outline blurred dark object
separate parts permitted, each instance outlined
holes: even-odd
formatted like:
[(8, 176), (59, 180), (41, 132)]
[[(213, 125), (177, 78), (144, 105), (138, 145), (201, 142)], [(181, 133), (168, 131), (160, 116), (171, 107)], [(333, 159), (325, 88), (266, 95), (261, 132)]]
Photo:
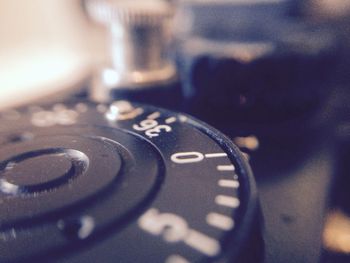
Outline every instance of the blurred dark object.
[(177, 57), (183, 82), (184, 94), (188, 101), (188, 111), (218, 127), (239, 126), (242, 131), (250, 132), (284, 134), (297, 124), (303, 123), (302, 130), (319, 127), (329, 121), (325, 116), (335, 71), (340, 53), (340, 45), (336, 34), (328, 28), (324, 28), (319, 24), (310, 22), (302, 16), (302, 12), (297, 11), (302, 5), (294, 1), (285, 1), (213, 2), (200, 4), (199, 1), (185, 1), (180, 8), (178, 21), (191, 24), (187, 30), (181, 30), (185, 27), (179, 22), (178, 28), (177, 43), (180, 48)]

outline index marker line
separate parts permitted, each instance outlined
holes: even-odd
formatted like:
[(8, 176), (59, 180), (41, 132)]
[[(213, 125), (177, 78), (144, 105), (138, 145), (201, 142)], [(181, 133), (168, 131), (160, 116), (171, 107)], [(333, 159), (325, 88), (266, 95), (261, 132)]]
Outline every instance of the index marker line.
[(234, 188), (238, 188), (240, 184), (239, 185), (239, 181), (233, 180), (229, 180), (221, 179), (218, 181), (218, 185), (221, 187)]
[(218, 171), (234, 171), (235, 169), (236, 168), (232, 165), (218, 165), (217, 168)]
[(152, 120), (159, 118), (160, 116), (160, 112), (155, 112), (149, 115), (148, 116), (147, 118), (150, 119), (154, 119)]
[(174, 122), (176, 122), (177, 119), (174, 117), (170, 117), (166, 119), (165, 122), (165, 123), (170, 124)]
[(215, 256), (219, 254), (221, 249), (218, 241), (212, 238), (207, 236), (204, 234), (192, 229), (190, 229), (188, 234), (184, 241), (187, 245), (200, 252), (206, 255), (211, 256)]
[(226, 231), (230, 230), (234, 227), (234, 223), (233, 219), (227, 216), (221, 214), (215, 213), (209, 213), (206, 218), (207, 223), (212, 226)]
[(208, 158), (214, 158), (223, 157), (227, 157), (227, 154), (225, 153), (208, 153), (210, 154), (205, 154), (205, 157)]
[(221, 195), (217, 195), (215, 199), (216, 204), (223, 206), (234, 208), (237, 208), (240, 204), (240, 202), (238, 198), (229, 196)]

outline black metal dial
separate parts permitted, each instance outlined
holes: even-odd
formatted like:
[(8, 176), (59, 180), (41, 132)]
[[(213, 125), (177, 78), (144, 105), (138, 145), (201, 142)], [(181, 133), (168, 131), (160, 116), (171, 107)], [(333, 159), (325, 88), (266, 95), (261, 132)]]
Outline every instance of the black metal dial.
[(83, 102), (55, 105), (47, 107), (31, 107), (15, 111), (2, 112), (0, 121), (0, 262), (17, 262), (37, 260), (67, 262), (159, 262), (174, 263), (228, 260), (238, 261), (256, 257), (254, 249), (257, 243), (249, 243), (252, 239), (256, 240), (257, 205), (255, 185), (246, 160), (229, 140), (214, 129), (187, 116), (144, 105), (134, 105), (124, 100), (107, 105)]

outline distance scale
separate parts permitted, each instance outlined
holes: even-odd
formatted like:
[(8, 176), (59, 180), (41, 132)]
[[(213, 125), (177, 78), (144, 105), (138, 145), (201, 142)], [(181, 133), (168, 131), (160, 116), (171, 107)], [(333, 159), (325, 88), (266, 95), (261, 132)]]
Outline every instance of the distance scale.
[(37, 260), (67, 262), (153, 262), (176, 263), (201, 262), (257, 262), (261, 248), (260, 240), (259, 213), (255, 184), (247, 160), (230, 140), (214, 129), (188, 116), (145, 105), (135, 104), (125, 101), (117, 101), (110, 104), (97, 104), (90, 102), (82, 102), (29, 107), (0, 113), (0, 262), (29, 262)]

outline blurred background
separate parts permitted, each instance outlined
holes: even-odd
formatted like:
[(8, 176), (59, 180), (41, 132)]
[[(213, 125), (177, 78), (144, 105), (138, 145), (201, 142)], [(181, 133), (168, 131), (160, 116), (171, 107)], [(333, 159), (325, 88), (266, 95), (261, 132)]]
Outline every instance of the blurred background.
[[(84, 13), (82, 1), (76, 0), (33, 0), (29, 1), (13, 0), (0, 0), (0, 109), (12, 105), (17, 105), (29, 99), (41, 97), (70, 88), (87, 77), (93, 65), (105, 59), (106, 47), (104, 31), (103, 27), (91, 22)], [(298, 2), (307, 7), (302, 9), (317, 19), (325, 21), (331, 21), (348, 15), (350, 8), (350, 3), (346, 0), (311, 0)], [(171, 1), (186, 3), (186, 2), (211, 4), (215, 2), (229, 3), (231, 1)]]
[(103, 54), (104, 46), (103, 27), (99, 27), (89, 22), (83, 11), (82, 2), (77, 0), (33, 0), (29, 1), (13, 0), (0, 0), (0, 108), (16, 105), (60, 91), (71, 88), (88, 76), (92, 62), (98, 61)]

